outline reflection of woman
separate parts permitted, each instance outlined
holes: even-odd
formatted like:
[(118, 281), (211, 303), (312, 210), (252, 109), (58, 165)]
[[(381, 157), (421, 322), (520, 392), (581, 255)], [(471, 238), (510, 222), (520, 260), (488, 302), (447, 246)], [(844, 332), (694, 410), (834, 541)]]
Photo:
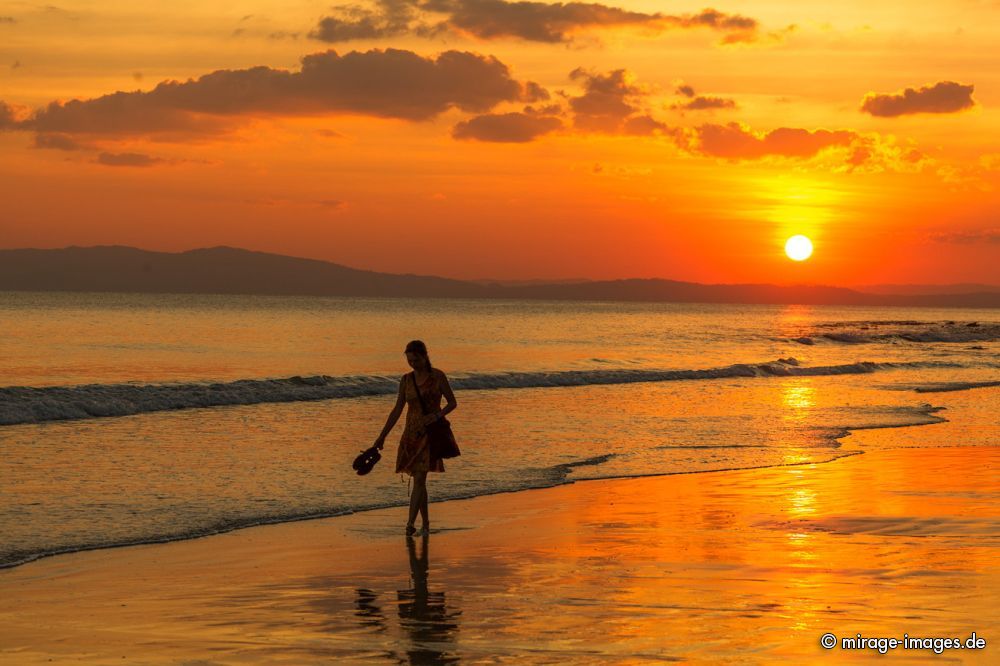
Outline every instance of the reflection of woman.
[[(454, 410), (457, 403), (446, 376), (442, 371), (431, 366), (426, 346), (422, 341), (414, 340), (406, 346), (405, 353), (408, 363), (414, 370), (401, 378), (396, 404), (375, 444), (381, 450), (384, 446), (384, 440), (395, 425), (402, 412), (404, 402), (408, 407), (407, 416), (398, 451), (395, 472), (411, 474), (414, 485), (410, 498), (409, 518), (406, 527), (406, 535), (412, 535), (416, 531), (414, 525), (417, 513), (421, 513), (424, 533), (430, 529), (426, 480), (429, 471), (444, 472), (443, 460), (431, 458), (424, 427)], [(445, 408), (440, 407), (441, 397), (446, 398), (447, 402)]]
[[(422, 548), (419, 553), (415, 539), (408, 539), (407, 543), (413, 588), (408, 590), (397, 590), (398, 610), (401, 626), (409, 632), (414, 646), (408, 652), (410, 663), (432, 664), (455, 663), (459, 661), (459, 656), (453, 652), (455, 635), (459, 627), (457, 620), (461, 612), (448, 610), (444, 591), (432, 592), (428, 590), (429, 550), (427, 535), (423, 534), (421, 541)], [(442, 646), (451, 652), (442, 651)]]
[[(448, 605), (444, 591), (428, 591), (429, 558), (429, 540), (427, 534), (423, 534), (419, 540), (411, 538), (406, 539), (412, 585), (410, 589), (398, 590), (395, 601), (384, 600), (386, 604), (397, 607), (400, 627), (409, 635), (410, 643), (404, 656), (391, 651), (387, 654), (399, 663), (422, 664), (443, 664), (458, 663), (460, 658), (455, 641), (462, 612), (455, 607), (454, 600)], [(362, 628), (375, 634), (381, 634), (390, 630), (387, 618), (383, 612), (377, 593), (370, 589), (362, 588), (356, 590), (354, 614)], [(387, 634), (382, 640), (389, 640)]]

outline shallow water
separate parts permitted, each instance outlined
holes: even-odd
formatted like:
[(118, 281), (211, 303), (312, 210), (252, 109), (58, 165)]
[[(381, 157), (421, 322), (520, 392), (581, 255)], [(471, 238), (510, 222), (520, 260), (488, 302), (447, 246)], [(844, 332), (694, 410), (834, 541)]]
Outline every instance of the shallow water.
[[(186, 537), (245, 526), (407, 503), (406, 485), (392, 472), (399, 429), (389, 437), (383, 460), (369, 477), (354, 476), (349, 461), (377, 435), (393, 402), (394, 383), (406, 369), (400, 349), (414, 336), (427, 340), (434, 362), (448, 372), (457, 390), (461, 408), (451, 417), (464, 454), (432, 479), (432, 500), (550, 486), (578, 479), (693, 472), (826, 461), (858, 452), (846, 429), (937, 423), (946, 394), (915, 389), (965, 388), (999, 379), (1000, 315), (997, 311), (437, 300), (423, 303), (395, 300), (0, 293), (0, 368), (6, 387), (73, 387), (47, 391), (0, 390), (0, 416), (17, 425), (0, 426), (0, 480), (5, 501), (0, 511), (1, 562), (13, 563), (51, 552)], [(237, 381), (244, 404), (176, 410), (159, 398), (167, 391), (192, 403)], [(978, 423), (997, 423), (998, 404), (986, 402), (973, 412)], [(342, 397), (294, 393), (346, 386), (365, 389)], [(317, 381), (272, 382), (297, 375)], [(122, 385), (147, 397), (137, 401)]]

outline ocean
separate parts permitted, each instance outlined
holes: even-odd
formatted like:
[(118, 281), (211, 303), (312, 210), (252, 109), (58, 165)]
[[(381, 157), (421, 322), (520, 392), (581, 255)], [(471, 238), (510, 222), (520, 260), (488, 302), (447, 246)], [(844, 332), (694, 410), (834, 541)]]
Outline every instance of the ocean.
[[(854, 429), (913, 427), (908, 446), (943, 445), (919, 434), (948, 417), (948, 394), (1000, 383), (1000, 310), (630, 303), (4, 292), (0, 298), (0, 566), (15, 566), (54, 553), (190, 538), (254, 525), (336, 515), (408, 503), (406, 481), (392, 471), (402, 422), (388, 438), (382, 460), (368, 477), (356, 476), (350, 461), (378, 435), (392, 406), (400, 377), (408, 370), (402, 350), (411, 338), (427, 342), (433, 364), (447, 372), (460, 405), (450, 418), (463, 452), (428, 482), (431, 501), (532, 489), (585, 479), (675, 474), (825, 462), (864, 452), (850, 444)], [(1000, 405), (981, 400), (966, 438), (949, 446), (996, 445)]]

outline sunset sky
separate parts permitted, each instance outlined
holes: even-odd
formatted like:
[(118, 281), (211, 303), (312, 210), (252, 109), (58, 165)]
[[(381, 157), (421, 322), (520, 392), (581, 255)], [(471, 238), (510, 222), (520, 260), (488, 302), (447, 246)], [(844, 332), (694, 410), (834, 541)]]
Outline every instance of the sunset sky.
[[(225, 245), (333, 261), (359, 268), (471, 278), (587, 278), (654, 277), (698, 281), (838, 284), (1000, 282), (1000, 3), (993, 0), (841, 0), (829, 4), (783, 1), (549, 3), (496, 0), (384, 0), (351, 4), (270, 1), (141, 3), (56, 1), (58, 5), (0, 1), (0, 248), (119, 244), (168, 251)], [(811, 238), (816, 252), (803, 263), (785, 257), (784, 240), (797, 233)]]

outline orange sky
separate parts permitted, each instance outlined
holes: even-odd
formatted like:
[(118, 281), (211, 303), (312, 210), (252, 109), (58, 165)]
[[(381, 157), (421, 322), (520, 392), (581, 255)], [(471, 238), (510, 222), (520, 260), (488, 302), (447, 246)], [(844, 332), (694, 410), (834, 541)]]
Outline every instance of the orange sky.
[[(169, 251), (224, 245), (330, 260), (356, 267), (467, 278), (659, 277), (698, 281), (838, 284), (1000, 282), (1000, 114), (999, 4), (990, 0), (807, 3), (772, 0), (707, 4), (634, 1), (566, 5), (498, 0), (391, 0), (338, 7), (327, 2), (172, 2), (156, 8), (96, 0), (56, 5), (0, 1), (0, 248), (119, 244)], [(784, 240), (799, 232), (813, 239), (816, 254), (800, 264), (783, 257)]]

